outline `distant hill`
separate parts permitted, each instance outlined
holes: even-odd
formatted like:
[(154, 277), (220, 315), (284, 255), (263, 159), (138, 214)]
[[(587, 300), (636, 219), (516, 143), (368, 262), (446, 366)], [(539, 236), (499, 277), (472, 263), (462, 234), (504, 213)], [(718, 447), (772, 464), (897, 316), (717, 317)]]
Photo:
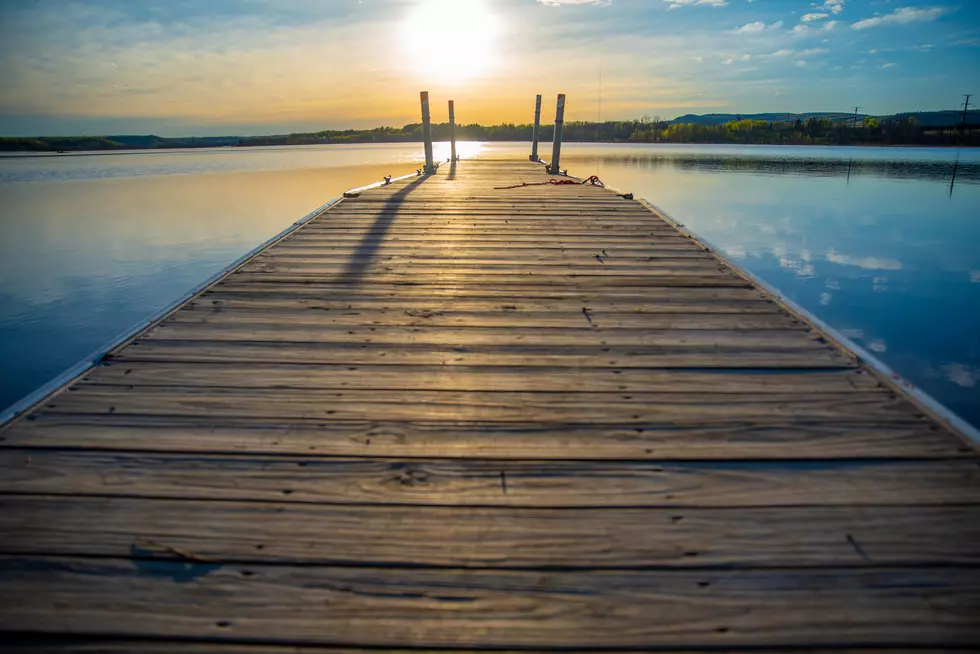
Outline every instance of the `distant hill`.
[[(853, 120), (854, 113), (830, 112), (809, 112), (807, 113), (773, 113), (739, 114), (726, 113), (722, 114), (686, 114), (667, 122), (667, 124), (694, 124), (708, 126), (719, 126), (735, 120), (754, 120), (772, 122), (794, 122), (798, 119), (804, 122), (811, 118), (829, 119), (836, 122)], [(913, 116), (919, 125), (925, 127), (956, 127), (962, 122), (962, 111), (946, 111), (918, 112), (905, 112), (892, 115), (874, 116), (881, 119), (898, 119)], [(969, 111), (966, 123), (974, 125), (980, 124), (980, 111)], [(870, 114), (857, 113), (859, 121)]]
[[(668, 124), (693, 124), (709, 126), (723, 125), (731, 121), (740, 120), (754, 120), (772, 122), (794, 122), (798, 119), (804, 122), (810, 118), (823, 118), (835, 121), (849, 119), (853, 120), (853, 113), (829, 112), (810, 112), (808, 113), (790, 113), (724, 114), (686, 114), (669, 121)], [(859, 114), (858, 119), (862, 119), (866, 114)]]
[[(894, 118), (914, 117), (919, 125), (925, 127), (955, 127), (961, 124), (963, 117), (963, 111), (950, 111), (921, 112), (908, 112), (895, 114)], [(966, 122), (970, 125), (976, 125), (980, 124), (980, 111), (975, 110), (967, 112), (967, 117)]]
[(243, 138), (236, 136), (214, 137), (192, 137), (168, 138), (151, 135), (114, 135), (108, 136), (56, 137), (40, 137), (8, 138), (0, 137), (0, 151), (74, 151), (189, 148), (226, 147), (240, 144)]

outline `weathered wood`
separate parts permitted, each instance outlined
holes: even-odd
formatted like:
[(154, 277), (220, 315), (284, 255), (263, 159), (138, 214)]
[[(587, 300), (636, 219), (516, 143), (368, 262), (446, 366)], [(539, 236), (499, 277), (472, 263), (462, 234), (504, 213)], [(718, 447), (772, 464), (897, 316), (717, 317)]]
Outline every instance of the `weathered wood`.
[(886, 421), (869, 416), (855, 422), (777, 422), (707, 425), (545, 423), (531, 420), (511, 423), (364, 421), (284, 422), (277, 419), (269, 420), (202, 417), (42, 414), (34, 420), (25, 421), (0, 435), (0, 446), (163, 452), (327, 455), (370, 457), (418, 457), (559, 460), (701, 460), (866, 458), (883, 455), (893, 459), (971, 457), (973, 450), (923, 421)]
[[(107, 640), (98, 638), (78, 637), (69, 639), (40, 636), (13, 637), (4, 651), (19, 654), (112, 654), (128, 653), (177, 654), (416, 654), (427, 650), (361, 649), (330, 647), (235, 643), (233, 644), (203, 641), (146, 641), (119, 639)], [(796, 654), (833, 651), (837, 654), (866, 654), (875, 650), (830, 647), (802, 647), (798, 649), (768, 648), (764, 651), (768, 654)], [(899, 649), (888, 648), (888, 654), (961, 654), (962, 649), (928, 647), (915, 649), (904, 647)], [(660, 654), (744, 654), (747, 650), (741, 648), (734, 650), (714, 648), (710, 650), (655, 650)], [(494, 650), (502, 654), (546, 654), (548, 650)], [(603, 654), (603, 649), (579, 650), (562, 650), (568, 654)], [(480, 650), (454, 649), (460, 654), (478, 654)], [(618, 650), (605, 650), (610, 654)], [(430, 650), (434, 653), (446, 650)]]
[(138, 340), (112, 357), (110, 361), (132, 363), (144, 361), (180, 362), (213, 362), (302, 363), (363, 365), (433, 365), (564, 366), (580, 368), (660, 368), (817, 369), (853, 367), (853, 363), (834, 350), (808, 344), (793, 348), (772, 348), (767, 345), (722, 348), (714, 345), (618, 346), (586, 345), (559, 347), (485, 344), (465, 345), (364, 344), (336, 342), (320, 343), (221, 342), (169, 341), (161, 339)]
[(337, 458), (143, 454), (13, 450), (0, 450), (0, 493), (22, 493), (360, 504), (364, 503), (469, 506), (584, 507), (692, 507), (970, 504), (976, 502), (980, 488), (980, 468), (975, 461), (779, 461), (757, 462), (518, 461)]
[(174, 326), (190, 324), (235, 327), (251, 325), (262, 328), (283, 326), (283, 318), (288, 317), (288, 325), (294, 329), (306, 326), (321, 329), (334, 325), (349, 326), (364, 326), (390, 329), (394, 327), (455, 328), (487, 328), (524, 330), (529, 329), (557, 328), (609, 333), (615, 334), (617, 330), (710, 330), (809, 330), (806, 325), (782, 313), (710, 312), (706, 315), (690, 314), (589, 313), (588, 317), (581, 311), (567, 310), (563, 312), (476, 311), (414, 309), (387, 308), (349, 310), (346, 306), (332, 310), (327, 307), (312, 310), (308, 307), (238, 307), (225, 305), (211, 310), (205, 306), (187, 309), (164, 321), (162, 326)]
[(183, 559), (190, 555), (210, 561), (333, 565), (426, 566), (526, 569), (643, 569), (647, 568), (881, 566), (980, 565), (980, 505), (959, 507), (815, 507), (711, 509), (586, 509), (576, 510), (358, 506), (238, 502), (217, 504), (209, 501), (0, 495), (0, 554), (71, 555)]
[(980, 605), (980, 571), (976, 568), (931, 568), (709, 571), (535, 572), (269, 566), (186, 562), (0, 557), (0, 629), (36, 632), (227, 640), (276, 641), (299, 644), (447, 647), (625, 647), (800, 646), (839, 644), (893, 646), (925, 645), (974, 646), (980, 633), (975, 614)]
[(51, 413), (230, 418), (280, 419), (284, 424), (304, 420), (368, 420), (380, 414), (393, 421), (438, 420), (505, 422), (524, 421), (533, 416), (536, 421), (627, 424), (704, 425), (714, 426), (739, 421), (760, 424), (793, 420), (801, 421), (858, 422), (867, 415), (875, 415), (879, 420), (907, 418), (909, 407), (907, 400), (885, 393), (846, 393), (815, 396), (795, 394), (695, 394), (678, 393), (510, 392), (404, 391), (383, 397), (376, 391), (347, 390), (263, 389), (152, 387), (112, 387), (80, 385), (50, 401), (44, 408)]
[(861, 392), (884, 392), (878, 380), (859, 369), (772, 372), (618, 369), (585, 369), (569, 375), (569, 369), (526, 366), (505, 367), (497, 366), (386, 366), (302, 365), (290, 366), (248, 363), (230, 364), (183, 364), (145, 363), (135, 367), (108, 363), (89, 372), (78, 386), (189, 387), (319, 390), (399, 390), (556, 392), (627, 393), (744, 394), (755, 393), (806, 394), (813, 397), (829, 394)]
[(803, 331), (795, 329), (772, 330), (632, 329), (599, 329), (589, 326), (599, 321), (581, 313), (576, 327), (513, 326), (471, 327), (439, 326), (430, 328), (424, 325), (394, 326), (382, 325), (358, 327), (302, 324), (297, 322), (256, 324), (188, 323), (169, 322), (153, 329), (140, 338), (142, 343), (151, 343), (157, 339), (166, 341), (320, 343), (341, 344), (433, 345), (450, 344), (464, 346), (492, 343), (496, 346), (544, 346), (552, 348), (565, 348), (585, 344), (626, 347), (635, 346), (638, 351), (650, 346), (675, 347), (754, 348), (826, 351), (826, 346)]

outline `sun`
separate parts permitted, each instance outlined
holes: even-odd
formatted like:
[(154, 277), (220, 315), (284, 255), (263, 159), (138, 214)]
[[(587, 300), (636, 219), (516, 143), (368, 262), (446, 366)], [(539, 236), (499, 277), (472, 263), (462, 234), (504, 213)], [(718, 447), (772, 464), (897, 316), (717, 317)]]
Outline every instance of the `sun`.
[(499, 33), (499, 21), (482, 0), (423, 0), (411, 10), (402, 27), (402, 35), (413, 67), (430, 81), (445, 83), (461, 83), (485, 73), (491, 69), (497, 56), (496, 44)]

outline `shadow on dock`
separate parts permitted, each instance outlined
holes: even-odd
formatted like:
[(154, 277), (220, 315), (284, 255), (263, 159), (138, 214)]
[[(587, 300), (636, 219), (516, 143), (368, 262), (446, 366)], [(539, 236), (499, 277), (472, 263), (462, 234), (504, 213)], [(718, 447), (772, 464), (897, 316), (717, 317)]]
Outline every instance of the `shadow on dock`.
[(340, 275), (338, 281), (353, 285), (358, 284), (374, 261), (388, 231), (395, 219), (399, 208), (409, 194), (428, 179), (426, 175), (413, 180), (404, 187), (393, 194), (380, 209), (378, 216), (356, 248), (344, 270)]

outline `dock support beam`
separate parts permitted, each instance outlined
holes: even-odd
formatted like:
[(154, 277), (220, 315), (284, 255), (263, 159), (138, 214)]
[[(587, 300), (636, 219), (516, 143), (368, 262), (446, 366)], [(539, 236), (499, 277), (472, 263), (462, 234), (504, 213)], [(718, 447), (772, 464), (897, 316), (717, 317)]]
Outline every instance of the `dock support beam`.
[(554, 137), (552, 158), (548, 170), (549, 174), (560, 174), (560, 155), (563, 132), (564, 115), (566, 98), (565, 94), (559, 94), (557, 100), (556, 115), (554, 129)]
[(433, 157), (433, 152), (432, 135), (429, 102), (429, 95), (427, 91), (422, 91), (420, 94), (421, 102), (425, 160), (424, 174), (430, 175), (435, 173), (435, 167)]
[(455, 128), (455, 124), (454, 101), (449, 99), (449, 114), (450, 132), (451, 154), (450, 162), (455, 163), (457, 158)]
[(542, 95), (536, 95), (536, 103), (534, 124), (532, 138), (532, 151), (529, 159), (534, 162), (540, 161), (538, 150), (539, 140), (540, 122), (542, 99)]

